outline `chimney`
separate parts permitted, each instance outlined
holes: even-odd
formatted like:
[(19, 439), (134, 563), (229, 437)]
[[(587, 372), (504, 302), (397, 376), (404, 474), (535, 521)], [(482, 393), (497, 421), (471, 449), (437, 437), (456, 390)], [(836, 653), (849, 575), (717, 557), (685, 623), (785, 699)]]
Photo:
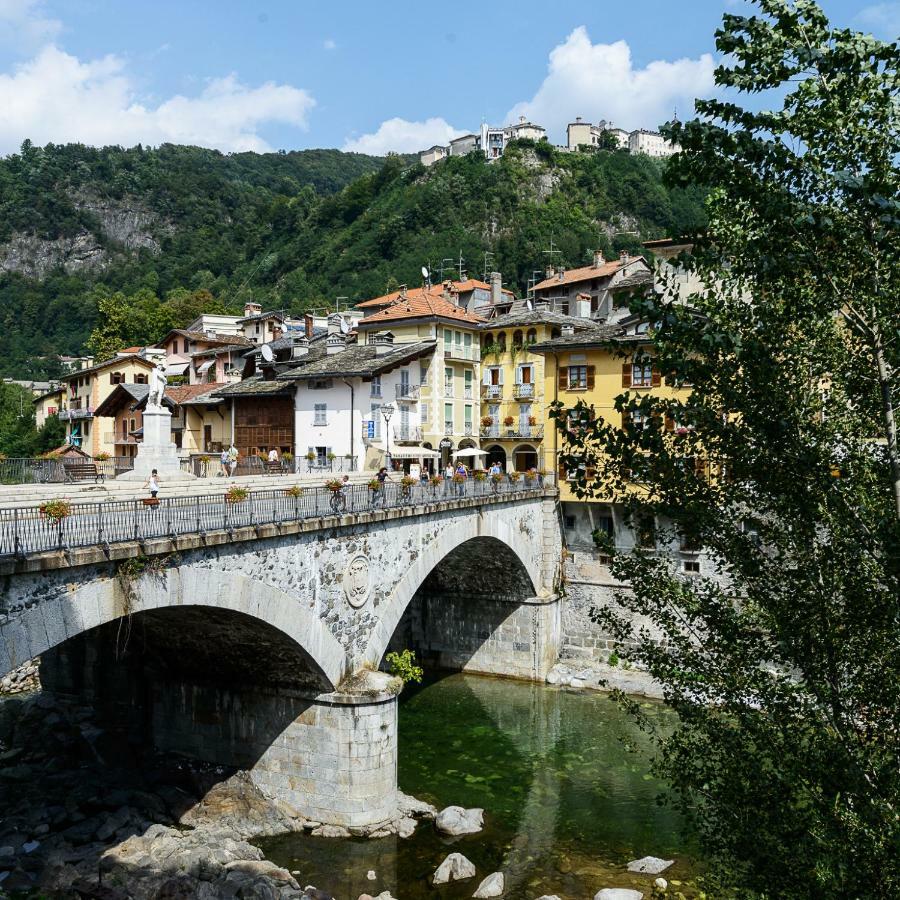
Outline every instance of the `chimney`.
[(577, 317), (582, 318), (590, 318), (591, 310), (591, 298), (589, 294), (581, 292), (577, 296), (574, 305), (574, 310), (573, 314)]
[(576, 123), (581, 123), (582, 121), (582, 117), (578, 116), (576, 116)]
[(343, 352), (346, 348), (346, 344), (344, 336), (339, 332), (335, 333), (330, 333), (326, 339), (326, 355), (334, 355)]
[(546, 298), (539, 298), (534, 301), (534, 308), (537, 310), (550, 310), (550, 301)]
[(561, 336), (569, 336), (574, 335), (574, 326), (571, 324), (564, 324), (561, 328)]
[(452, 284), (450, 280), (444, 280), (442, 287), (442, 292), (441, 294), (442, 298), (449, 301), (452, 300), (452, 292), (451, 288)]
[(526, 117), (524, 115), (520, 115), (519, 118), (519, 123), (523, 125), (526, 121)]
[(545, 278), (552, 278), (555, 273), (555, 269), (551, 266), (547, 266), (545, 270)]
[(305, 336), (295, 337), (291, 350), (291, 359), (297, 359), (306, 356), (309, 351), (309, 339)]
[(373, 342), (375, 346), (375, 350), (376, 356), (381, 356), (393, 351), (394, 347), (394, 334), (389, 332), (381, 332), (376, 334)]
[(272, 336), (274, 340), (281, 338), (284, 334), (284, 324), (276, 324), (273, 328)]
[(313, 337), (313, 316), (307, 312), (304, 316), (305, 335), (308, 341)]
[(500, 272), (491, 272), (490, 278), (491, 300), (491, 305), (496, 306), (502, 302), (502, 277)]
[(623, 266), (628, 263), (630, 259), (629, 254), (627, 250), (622, 250), (620, 253), (620, 262)]
[(605, 259), (601, 250), (594, 250), (593, 259), (593, 264), (595, 268), (601, 268), (605, 263)]
[(260, 304), (258, 303), (247, 301), (244, 306), (244, 317), (249, 317), (261, 314), (262, 308)]
[(560, 281), (564, 280), (565, 271), (564, 267), (560, 266), (557, 273), (558, 277)]
[(399, 287), (399, 299), (407, 299), (407, 285), (404, 284)]
[(342, 336), (342, 318), (338, 313), (333, 313), (328, 316), (327, 321), (329, 339), (332, 335), (338, 334), (337, 335)]

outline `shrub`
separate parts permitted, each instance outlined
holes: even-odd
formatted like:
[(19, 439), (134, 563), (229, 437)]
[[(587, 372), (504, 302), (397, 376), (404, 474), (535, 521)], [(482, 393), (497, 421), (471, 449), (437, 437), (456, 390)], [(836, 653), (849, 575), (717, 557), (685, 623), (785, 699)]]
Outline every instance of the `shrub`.
[(101, 461), (99, 462), (107, 461), (111, 458), (110, 454), (105, 452), (100, 452), (93, 457), (95, 461)]
[(374, 492), (380, 489), (381, 484), (377, 478), (373, 478), (368, 481), (367, 485), (369, 490)]
[(401, 486), (406, 487), (412, 487), (417, 483), (417, 479), (409, 475), (404, 475), (401, 480)]
[(436, 474), (429, 477), (429, 484), (433, 487), (438, 487), (443, 483), (444, 479), (442, 475)]
[(342, 489), (344, 485), (343, 481), (337, 478), (333, 478), (326, 481), (324, 486), (331, 491), (336, 492)]
[(416, 661), (414, 652), (408, 649), (404, 649), (401, 653), (393, 652), (387, 654), (386, 658), (391, 674), (400, 678), (404, 683), (415, 682), (421, 682), (423, 677), (423, 669), (415, 664)]
[(466, 476), (457, 473), (454, 474), (452, 479), (454, 483), (459, 484), (465, 483), (466, 479)]
[(310, 461), (314, 461), (316, 458), (316, 453), (313, 451), (309, 451), (306, 455), (306, 459)]
[(225, 497), (226, 502), (230, 504), (236, 504), (246, 501), (249, 495), (249, 492), (246, 488), (236, 486), (232, 487), (226, 492)]
[(478, 470), (474, 472), (473, 476), (476, 481), (481, 482), (485, 481), (486, 477), (486, 473), (482, 470)]
[(619, 658), (618, 654), (614, 651), (612, 651), (609, 656), (607, 661), (609, 666), (614, 667), (618, 666), (619, 662)]
[(295, 485), (285, 490), (286, 495), (294, 498), (298, 498), (303, 495), (303, 490), (299, 485)]

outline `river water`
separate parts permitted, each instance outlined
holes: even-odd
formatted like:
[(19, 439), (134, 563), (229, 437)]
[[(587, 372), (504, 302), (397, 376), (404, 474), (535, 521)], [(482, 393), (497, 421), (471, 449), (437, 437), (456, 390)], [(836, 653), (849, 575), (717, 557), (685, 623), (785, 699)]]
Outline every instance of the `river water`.
[[(291, 835), (259, 842), (268, 858), (299, 873), (300, 884), (313, 884), (342, 900), (388, 890), (400, 900), (470, 897), (482, 877), (500, 869), (506, 876), (506, 900), (533, 900), (545, 893), (567, 899), (590, 898), (602, 887), (635, 887), (649, 896), (654, 877), (627, 874), (625, 863), (648, 854), (677, 860), (665, 875), (674, 888), (691, 897), (695, 870), (687, 828), (675, 810), (656, 801), (666, 788), (649, 774), (647, 739), (607, 696), (532, 683), (458, 674), (405, 689), (399, 709), (400, 789), (440, 807), (452, 804), (485, 808), (485, 829), (478, 834), (456, 838), (440, 837), (429, 823), (421, 823), (412, 839), (338, 840)], [(460, 851), (476, 865), (478, 878), (436, 888), (429, 883), (433, 872), (449, 852)], [(660, 704), (646, 701), (644, 711), (665, 725), (673, 714)], [(376, 871), (376, 881), (367, 880), (367, 871)]]

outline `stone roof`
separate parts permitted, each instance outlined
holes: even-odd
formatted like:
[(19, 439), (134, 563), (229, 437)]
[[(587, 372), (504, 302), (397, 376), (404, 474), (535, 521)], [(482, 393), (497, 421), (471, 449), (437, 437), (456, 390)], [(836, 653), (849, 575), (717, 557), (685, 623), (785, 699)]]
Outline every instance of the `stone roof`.
[(149, 384), (138, 384), (120, 383), (94, 410), (95, 416), (114, 416), (123, 406), (127, 405), (133, 408), (147, 397), (149, 393)]
[(60, 380), (67, 382), (80, 378), (87, 374), (92, 374), (103, 369), (128, 361), (140, 362), (150, 368), (155, 368), (156, 363), (136, 354), (126, 354), (107, 359), (90, 367), (74, 371), (61, 376)]
[(412, 343), (396, 344), (391, 352), (377, 355), (375, 344), (351, 344), (339, 353), (328, 354), (324, 346), (315, 353), (312, 349), (307, 356), (292, 360), (287, 365), (292, 367), (278, 374), (280, 378), (304, 380), (314, 378), (337, 377), (355, 377), (370, 378), (435, 351), (436, 341), (428, 340)]
[(254, 375), (240, 382), (221, 387), (214, 392), (217, 397), (242, 397), (282, 395), (292, 395), (295, 389), (294, 382), (278, 378), (271, 380), (265, 380), (262, 375)]
[(570, 325), (579, 330), (589, 329), (596, 326), (596, 322), (583, 318), (570, 316), (548, 309), (539, 307), (531, 310), (526, 309), (508, 313), (489, 320), (481, 326), (482, 330), (518, 327), (540, 324), (559, 326)]
[(592, 327), (570, 334), (564, 334), (552, 339), (529, 345), (529, 350), (538, 353), (570, 349), (597, 347), (611, 343), (625, 341), (638, 337), (645, 342), (649, 339), (646, 334), (637, 336), (627, 335), (622, 327), (618, 325), (593, 325)]

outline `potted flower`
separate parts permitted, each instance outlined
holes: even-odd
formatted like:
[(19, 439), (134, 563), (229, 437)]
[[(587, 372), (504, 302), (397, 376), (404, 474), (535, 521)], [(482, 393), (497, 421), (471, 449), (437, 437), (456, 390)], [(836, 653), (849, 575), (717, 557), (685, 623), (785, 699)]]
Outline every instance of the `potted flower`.
[(249, 493), (247, 489), (242, 487), (232, 486), (225, 494), (225, 499), (226, 503), (233, 504), (241, 503), (247, 500)]
[(533, 427), (537, 425), (537, 418), (534, 416), (529, 416), (528, 418), (528, 422), (529, 426)]
[(370, 492), (377, 492), (381, 486), (381, 482), (377, 478), (373, 478), (368, 481), (367, 486)]
[(524, 474), (524, 478), (527, 484), (531, 484), (535, 481), (537, 477), (537, 473), (535, 469), (528, 469)]
[(481, 419), (481, 425), (486, 428), (491, 427), (494, 423), (492, 416), (483, 416)]
[(286, 495), (295, 499), (299, 498), (303, 493), (303, 489), (299, 485), (295, 485), (285, 490)]
[(503, 479), (503, 473), (495, 473), (491, 475), (491, 481), (495, 486), (501, 483)]
[(316, 458), (316, 453), (311, 450), (306, 454), (306, 458), (309, 462), (313, 462)]
[(434, 474), (430, 476), (429, 481), (430, 486), (434, 489), (438, 488), (444, 482), (444, 478), (439, 474)]
[(477, 482), (484, 482), (486, 479), (486, 475), (487, 473), (483, 470), (476, 470), (473, 474), (474, 480)]
[(467, 481), (466, 476), (459, 473), (455, 473), (452, 479), (453, 483), (458, 484), (463, 484)]
[(339, 491), (343, 488), (344, 484), (341, 480), (336, 478), (332, 478), (325, 482), (325, 487), (329, 490), (333, 492)]
[(109, 453), (105, 452), (98, 452), (94, 457), (95, 461), (103, 462), (108, 461), (111, 457)]
[(515, 421), (513, 416), (507, 415), (509, 416), (504, 417), (503, 423), (507, 428), (511, 428)]
[(61, 499), (47, 501), (40, 505), (39, 510), (41, 518), (46, 520), (52, 524), (56, 524), (60, 522), (71, 514), (71, 503), (67, 500)]
[(402, 478), (400, 482), (401, 486), (405, 488), (411, 488), (417, 483), (417, 479), (413, 478), (410, 474), (405, 474)]
[(292, 463), (294, 459), (294, 455), (289, 451), (287, 451), (282, 454), (282, 460), (288, 464)]

